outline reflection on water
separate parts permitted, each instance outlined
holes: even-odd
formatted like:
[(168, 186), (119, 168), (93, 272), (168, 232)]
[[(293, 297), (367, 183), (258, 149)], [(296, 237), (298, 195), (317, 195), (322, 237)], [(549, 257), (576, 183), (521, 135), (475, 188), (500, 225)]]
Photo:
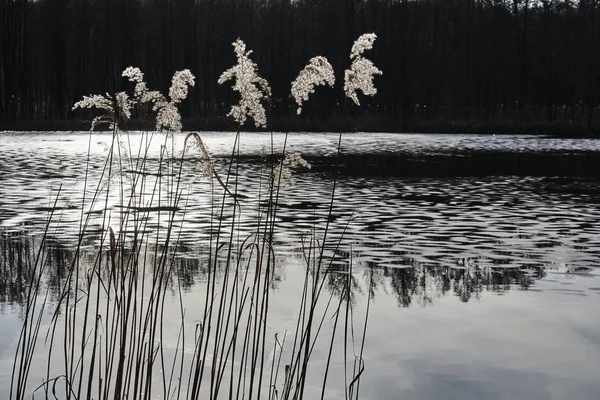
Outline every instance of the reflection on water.
[[(466, 267), (424, 266), (416, 262), (410, 267), (398, 268), (378, 267), (376, 263), (368, 263), (369, 268), (363, 269), (363, 273), (353, 275), (353, 290), (360, 292), (362, 287), (368, 287), (369, 279), (373, 278), (370, 295), (374, 298), (383, 294), (385, 286), (391, 288), (391, 293), (386, 293), (395, 297), (400, 307), (408, 307), (412, 305), (428, 306), (437, 299), (449, 295), (458, 297), (463, 302), (479, 298), (484, 291), (488, 291), (501, 294), (512, 289), (528, 290), (538, 279), (546, 278), (545, 268), (524, 268)], [(27, 292), (33, 273), (32, 268), (38, 255), (44, 258), (44, 264), (51, 267), (45, 269), (44, 284), (48, 289), (50, 301), (56, 300), (61, 292), (71, 265), (75, 257), (75, 249), (52, 244), (40, 255), (38, 244), (33, 236), (3, 234), (0, 239), (0, 310), (8, 306), (23, 306), (26, 301)], [(184, 250), (174, 264), (178, 278), (178, 284), (184, 290), (193, 290), (194, 286), (206, 280), (208, 258), (189, 257)], [(331, 266), (327, 282), (328, 289), (335, 293), (342, 294), (350, 264), (337, 262)], [(80, 257), (84, 260), (92, 261), (94, 254), (92, 248), (84, 251)], [(279, 265), (285, 265), (286, 257), (279, 255)], [(275, 283), (282, 278), (278, 276), (279, 271), (275, 271)], [(460, 260), (464, 265), (469, 264), (470, 260)], [(372, 275), (368, 272), (371, 268), (376, 272)], [(335, 259), (341, 258), (339, 253)], [(356, 293), (350, 293), (354, 298)]]
[[(592, 316), (600, 296), (600, 141), (511, 136), (435, 135), (345, 135), (341, 171), (332, 215), (328, 259), (335, 257), (327, 283), (329, 291), (338, 293), (351, 272), (354, 304), (364, 304), (368, 295), (374, 300), (369, 329), (375, 338), (366, 348), (372, 358), (362, 391), (365, 398), (393, 398), (397, 393), (409, 398), (568, 398), (553, 382), (567, 382), (571, 397), (585, 399), (600, 389), (591, 371), (600, 371), (600, 322)], [(47, 248), (43, 281), (51, 302), (56, 300), (74, 257), (74, 246), (82, 213), (80, 202), (89, 135), (85, 134), (2, 134), (0, 148), (0, 316), (21, 313), (48, 213), (62, 183)], [(274, 296), (280, 296), (282, 305), (294, 291), (304, 250), (302, 236), (326, 227), (337, 134), (301, 134), (289, 136), (288, 150), (302, 152), (314, 167), (296, 176), (295, 184), (286, 188), (279, 210), (275, 240), (277, 262)], [(205, 280), (208, 264), (206, 253), (215, 214), (210, 198), (213, 187), (197, 173), (197, 160), (192, 157), (182, 166), (185, 183), (185, 214), (177, 213), (178, 255), (175, 264), (179, 283), (190, 300)], [(261, 151), (270, 145), (270, 136), (247, 134), (242, 136), (242, 162), (238, 173), (240, 209), (239, 238), (253, 234), (261, 207), (256, 206), (263, 169)], [(205, 140), (222, 172), (233, 141), (231, 134), (205, 134)], [(95, 134), (92, 138), (90, 181), (99, 180), (107, 134)], [(148, 234), (161, 228), (161, 203), (148, 201), (143, 210), (152, 210), (144, 224)], [(580, 364), (582, 370), (544, 364), (545, 355)], [(82, 257), (92, 263), (96, 249), (92, 239), (82, 248)], [(92, 210), (89, 230), (99, 229), (101, 205)], [(140, 212), (117, 209), (118, 199), (111, 199), (107, 208), (113, 212)], [(523, 383), (534, 379), (539, 385), (533, 390)], [(275, 135), (275, 146), (281, 147), (284, 135)], [(569, 356), (561, 350), (565, 341), (571, 344)], [(157, 160), (157, 148), (151, 156), (149, 170)], [(9, 358), (0, 345), (1, 361)], [(158, 177), (148, 176), (148, 187)], [(520, 332), (515, 337), (498, 332)], [(498, 350), (485, 346), (486, 339)], [(498, 382), (489, 378), (498, 373)]]
[(466, 269), (455, 269), (447, 267), (416, 267), (404, 269), (384, 268), (377, 274), (375, 282), (382, 285), (388, 284), (392, 287), (399, 306), (406, 307), (416, 304), (423, 306), (431, 304), (438, 298), (450, 294), (457, 297), (465, 303), (472, 299), (479, 299), (483, 291), (490, 291), (501, 295), (512, 288), (527, 290), (538, 279), (545, 277), (544, 269), (523, 270), (521, 269), (491, 268), (470, 270)]
[[(29, 267), (32, 265), (30, 257), (32, 256), (31, 241), (21, 237), (16, 237), (13, 235), (2, 235), (0, 239), (0, 311), (6, 306), (15, 304), (20, 305), (24, 304), (26, 295), (25, 291), (28, 286), (31, 279), (32, 272)], [(62, 266), (57, 266), (59, 270)]]

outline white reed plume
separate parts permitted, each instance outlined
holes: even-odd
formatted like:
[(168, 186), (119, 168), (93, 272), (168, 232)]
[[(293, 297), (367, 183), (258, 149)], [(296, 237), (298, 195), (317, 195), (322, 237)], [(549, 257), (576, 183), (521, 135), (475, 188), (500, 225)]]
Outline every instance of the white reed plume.
[(169, 90), (169, 95), (172, 104), (177, 104), (187, 98), (188, 92), (188, 86), (194, 87), (195, 83), (195, 78), (188, 68), (181, 71), (177, 71), (174, 75), (172, 79), (172, 84)]
[(131, 118), (131, 109), (133, 105), (133, 101), (129, 100), (129, 96), (124, 92), (118, 92), (115, 96), (117, 107), (120, 112), (123, 119), (128, 120)]
[(353, 59), (359, 56), (362, 56), (363, 51), (371, 50), (377, 37), (375, 33), (368, 33), (360, 36), (354, 43), (351, 50), (350, 58)]
[(352, 61), (350, 69), (345, 71), (345, 80), (344, 89), (346, 96), (352, 100), (355, 104), (360, 105), (356, 91), (358, 90), (362, 91), (364, 95), (373, 96), (378, 92), (373, 83), (373, 75), (382, 75), (382, 71), (375, 66), (372, 61), (362, 56), (363, 51), (372, 49), (374, 42), (377, 37), (374, 33), (362, 34), (354, 43), (351, 50), (350, 58)]
[(176, 105), (188, 97), (188, 86), (195, 86), (195, 76), (187, 69), (175, 72), (172, 78), (172, 82), (169, 91), (169, 100), (158, 91), (149, 91), (144, 80), (144, 75), (139, 68), (130, 66), (123, 71), (122, 76), (129, 78), (129, 81), (136, 83), (134, 94), (138, 104), (148, 103), (149, 102), (153, 103), (153, 111), (157, 112), (156, 123), (156, 130), (161, 131), (176, 132), (181, 131), (182, 126), (181, 121), (181, 117)]
[(258, 75), (256, 63), (252, 61), (249, 57), (252, 51), (246, 51), (246, 45), (242, 40), (238, 39), (232, 43), (237, 59), (237, 64), (231, 68), (223, 72), (219, 78), (217, 83), (221, 84), (232, 79), (234, 82), (232, 89), (240, 94), (240, 101), (238, 105), (232, 106), (231, 110), (227, 115), (233, 117), (236, 122), (241, 126), (245, 123), (247, 117), (251, 117), (254, 121), (256, 127), (266, 127), (266, 113), (262, 101), (270, 98), (271, 94), (271, 90), (267, 81)]
[(136, 83), (133, 100), (124, 92), (117, 93), (114, 98), (110, 94), (85, 96), (73, 106), (73, 110), (80, 108), (96, 108), (104, 110), (105, 114), (95, 118), (92, 122), (92, 131), (98, 123), (109, 123), (111, 129), (115, 128), (119, 118), (128, 121), (131, 117), (131, 109), (137, 104), (153, 103), (153, 111), (157, 112), (156, 123), (156, 130), (163, 131), (176, 132), (182, 130), (181, 117), (176, 106), (188, 96), (188, 86), (194, 86), (196, 80), (189, 70), (177, 71), (173, 76), (168, 101), (160, 92), (148, 90), (143, 74), (139, 68), (130, 66), (122, 72), (122, 76), (128, 78), (130, 82)]
[(157, 112), (156, 123), (156, 131), (178, 132), (182, 130), (181, 117), (176, 105), (186, 98), (188, 94), (188, 86), (195, 86), (195, 76), (187, 69), (175, 72), (172, 79), (172, 83), (169, 92), (170, 102), (163, 98), (155, 100), (153, 110)]
[(286, 154), (284, 159), (280, 161), (278, 165), (274, 169), (270, 177), (271, 186), (278, 186), (282, 187), (294, 184), (293, 172), (301, 168), (311, 169), (311, 165), (304, 159), (302, 157), (300, 153), (296, 152), (294, 153)]
[(74, 110), (78, 108), (85, 109), (96, 108), (104, 110), (108, 113), (114, 112), (114, 103), (110, 95), (107, 93), (105, 96), (99, 95), (83, 96), (83, 99), (75, 103), (72, 109)]
[(146, 82), (144, 80), (144, 75), (139, 68), (130, 66), (125, 69), (122, 73), (122, 77), (128, 77), (130, 82), (135, 82), (136, 84), (134, 91), (134, 96), (138, 103), (144, 103), (157, 101), (161, 100), (165, 100), (163, 95), (157, 91), (152, 91), (148, 90)]
[(156, 119), (156, 131), (176, 132), (180, 132), (182, 128), (181, 116), (177, 108), (173, 103), (169, 102), (156, 102), (153, 110), (157, 112)]
[(75, 103), (72, 109), (86, 109), (97, 108), (105, 111), (105, 113), (95, 118), (92, 122), (91, 129), (93, 130), (95, 126), (101, 123), (108, 123), (111, 130), (115, 128), (119, 118), (126, 120), (131, 119), (131, 110), (133, 103), (125, 92), (119, 92), (114, 97), (108, 94), (104, 95), (98, 95), (84, 96), (83, 99)]
[(300, 115), (302, 110), (302, 103), (308, 100), (310, 94), (314, 93), (315, 86), (326, 85), (333, 87), (335, 82), (335, 78), (332, 66), (325, 57), (318, 56), (311, 59), (308, 65), (301, 71), (296, 79), (292, 83), (291, 93), (297, 104), (298, 105), (297, 114)]

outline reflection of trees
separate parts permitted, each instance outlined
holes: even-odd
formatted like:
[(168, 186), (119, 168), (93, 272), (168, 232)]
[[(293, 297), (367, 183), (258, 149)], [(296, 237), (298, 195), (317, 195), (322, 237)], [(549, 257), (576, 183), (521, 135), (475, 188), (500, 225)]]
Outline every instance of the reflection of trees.
[[(58, 301), (64, 288), (66, 279), (75, 279), (75, 273), (71, 274), (71, 268), (79, 268), (79, 278), (85, 281), (86, 275), (98, 259), (98, 248), (93, 246), (80, 249), (80, 254), (76, 257), (75, 248), (66, 246), (55, 238), (48, 238), (43, 248), (43, 252), (39, 253), (41, 240), (26, 233), (21, 233), (12, 235), (0, 233), (0, 308), (6, 304), (24, 305), (27, 296), (26, 292), (33, 277), (40, 273), (39, 266), (44, 265), (41, 282), (43, 291), (48, 289), (48, 297)], [(171, 265), (175, 272), (165, 284), (174, 292), (178, 286), (185, 290), (189, 290), (198, 284), (206, 280), (211, 258), (214, 254), (210, 255), (207, 248), (186, 246), (179, 244)], [(226, 252), (220, 253), (216, 265), (217, 270), (211, 272), (216, 274), (217, 279), (221, 279), (228, 270), (231, 274), (237, 267), (242, 278), (248, 268), (252, 269), (255, 263), (255, 256), (247, 252), (232, 253), (228, 264)], [(151, 275), (155, 264), (153, 258), (165, 250), (161, 245), (156, 248), (148, 249), (141, 253), (132, 254), (131, 249), (124, 249), (124, 259), (137, 258), (139, 265), (149, 266), (143, 273)], [(100, 270), (101, 278), (107, 282), (111, 275), (108, 257), (104, 257), (103, 266)], [(277, 271), (273, 271), (272, 286), (275, 287), (280, 278)]]
[(17, 233), (0, 235), (0, 305), (9, 304), (16, 304), (23, 305), (27, 295), (26, 291), (32, 282), (32, 278), (37, 277), (40, 272), (40, 266), (44, 266), (42, 282), (46, 284), (51, 298), (57, 298), (71, 265), (74, 255), (74, 251), (70, 250), (55, 242), (47, 243), (43, 252), (40, 252), (40, 240), (33, 236), (21, 232)]
[[(324, 265), (328, 270), (326, 288), (336, 296), (347, 295), (352, 305), (356, 302), (356, 297), (368, 288), (372, 273), (371, 297), (380, 292), (396, 296), (399, 307), (407, 307), (416, 304), (423, 306), (433, 303), (435, 299), (451, 294), (466, 302), (474, 298), (478, 299), (484, 291), (503, 293), (515, 288), (528, 289), (536, 280), (545, 277), (543, 267), (517, 267), (513, 268), (471, 265), (463, 262), (454, 266), (426, 265), (408, 260), (400, 268), (380, 267), (373, 263), (360, 267), (364, 274), (364, 282), (360, 282), (360, 275), (351, 269), (348, 253), (337, 249), (335, 259), (325, 258)], [(23, 304), (28, 286), (35, 271), (36, 260), (39, 244), (33, 236), (1, 234), (0, 239), (0, 306), (6, 304)], [(177, 286), (188, 290), (205, 279), (210, 262), (207, 250), (179, 245), (177, 251), (179, 255), (172, 260), (176, 273), (167, 284), (173, 289)], [(75, 255), (74, 250), (61, 245), (55, 241), (49, 241), (42, 255), (44, 268), (43, 281), (47, 286), (51, 298), (57, 298), (72, 266)], [(243, 271), (252, 267), (252, 255), (245, 252), (233, 256), (230, 265)], [(93, 264), (97, 250), (89, 249), (81, 254), (79, 267), (84, 270)], [(226, 257), (218, 258), (216, 275), (224, 274), (227, 268)], [(279, 279), (277, 271), (273, 271), (273, 285)], [(145, 265), (152, 265), (152, 260), (147, 260)], [(279, 255), (277, 264), (283, 264)], [(344, 289), (350, 283), (350, 291)], [(108, 269), (102, 271), (108, 275)]]
[(33, 244), (31, 240), (22, 240), (21, 235), (7, 233), (0, 236), (0, 305), (9, 303), (23, 304), (24, 300), (24, 289), (30, 281), (33, 271), (30, 269), (33, 264), (31, 258), (33, 250)]
[[(362, 266), (364, 286), (359, 283), (357, 272), (352, 273), (349, 295), (352, 303), (364, 288), (370, 287), (370, 296), (374, 297), (378, 293), (394, 295), (400, 307), (408, 307), (414, 304), (425, 306), (433, 303), (435, 299), (450, 295), (456, 296), (463, 302), (467, 302), (472, 299), (479, 299), (482, 293), (486, 291), (502, 294), (516, 288), (527, 289), (537, 280), (545, 277), (545, 272), (542, 266), (514, 267), (478, 266), (476, 260), (458, 260), (456, 266), (446, 266), (425, 264), (406, 258), (398, 268), (390, 267), (381, 267), (374, 263), (368, 262)], [(328, 289), (333, 293), (339, 296), (344, 292), (344, 288), (348, 283), (348, 274), (351, 270), (349, 261), (344, 262), (340, 260), (349, 260), (350, 253), (338, 250), (338, 261), (330, 270), (327, 282)], [(371, 286), (368, 282), (372, 279)]]
[(68, 275), (75, 256), (75, 251), (67, 248), (60, 244), (56, 243), (52, 243), (47, 246), (45, 255), (46, 259), (45, 265), (47, 266), (46, 272), (48, 279), (47, 284), (51, 295), (58, 300), (59, 293), (61, 292), (63, 284)]
[[(174, 279), (178, 280), (177, 284), (184, 290), (189, 290), (198, 283), (207, 281), (210, 267), (217, 267), (209, 272), (214, 273), (217, 280), (222, 279), (226, 273), (235, 274), (237, 270), (237, 279), (243, 279), (249, 271), (254, 271), (256, 263), (256, 253), (252, 251), (253, 247), (248, 247), (244, 250), (241, 250), (234, 245), (231, 254), (227, 255), (226, 246), (221, 248), (216, 263), (210, 260), (215, 256), (214, 252), (210, 253), (208, 248), (202, 246), (196, 247), (186, 245), (178, 244), (177, 249), (178, 256), (174, 259), (174, 266), (176, 273), (171, 279), (170, 285), (175, 285)], [(275, 264), (277, 267), (271, 270), (271, 285), (274, 290), (281, 278), (277, 266), (283, 263), (278, 259)], [(229, 262), (227, 259), (228, 255), (230, 257)]]
[[(478, 266), (475, 260), (459, 260), (455, 266), (428, 265), (406, 258), (398, 268), (388, 267), (380, 267), (375, 263), (368, 262), (360, 267), (363, 274), (363, 282), (359, 282), (359, 275), (356, 267), (352, 270), (350, 263), (350, 253), (336, 248), (334, 259), (326, 258), (326, 265), (330, 262), (326, 284), (328, 290), (338, 297), (346, 293), (353, 305), (356, 301), (356, 297), (370, 286), (370, 296), (374, 297), (378, 293), (390, 294), (396, 296), (399, 307), (408, 307), (414, 304), (422, 306), (432, 304), (434, 300), (452, 294), (465, 303), (472, 299), (479, 299), (483, 292), (503, 293), (515, 288), (527, 289), (537, 280), (546, 276), (542, 266), (512, 267)], [(345, 293), (345, 286), (350, 283), (350, 291)], [(350, 272), (350, 280), (347, 279)]]
[(530, 268), (481, 267), (469, 268), (457, 268), (446, 266), (436, 266), (420, 265), (416, 263), (412, 267), (400, 268), (394, 268), (386, 267), (373, 269), (373, 295), (379, 291), (386, 291), (389, 286), (397, 299), (400, 307), (407, 307), (415, 303), (424, 306), (432, 303), (434, 299), (451, 294), (458, 297), (461, 301), (466, 302), (474, 298), (478, 299), (484, 291), (499, 293), (504, 293), (515, 287), (526, 289), (532, 285), (535, 280), (545, 277), (545, 273), (542, 267)]
[[(351, 273), (349, 269), (349, 265), (345, 265), (343, 266), (333, 266), (329, 267), (327, 272), (326, 283), (328, 290), (336, 296), (345, 296), (345, 300), (349, 300), (352, 305), (356, 304), (356, 295), (362, 293), (362, 289), (356, 275)], [(349, 290), (345, 289), (349, 284)]]

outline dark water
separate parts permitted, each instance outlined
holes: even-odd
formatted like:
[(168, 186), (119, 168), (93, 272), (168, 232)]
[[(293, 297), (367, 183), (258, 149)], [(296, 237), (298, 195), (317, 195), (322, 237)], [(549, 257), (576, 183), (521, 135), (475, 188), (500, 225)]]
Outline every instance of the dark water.
[[(338, 134), (291, 134), (287, 140), (287, 151), (299, 151), (312, 163), (312, 170), (299, 172), (283, 192), (276, 235), (278, 279), (275, 289), (281, 326), (289, 323), (287, 306), (299, 295), (302, 234), (325, 227), (336, 162), (340, 164), (332, 218), (332, 241), (344, 237), (336, 255), (353, 263), (356, 305), (366, 304), (369, 271), (374, 271), (374, 287), (365, 353), (366, 371), (361, 384), (362, 399), (410, 398), (429, 399), (600, 399), (600, 141), (522, 136), (344, 134), (341, 155), (337, 159)], [(13, 269), (19, 259), (35, 248), (47, 215), (59, 195), (52, 228), (51, 265), (45, 283), (57, 291), (73, 252), (81, 211), (88, 143), (91, 139), (90, 182), (99, 179), (110, 135), (80, 133), (0, 134), (0, 272), (0, 393), (5, 391), (10, 378), (10, 365), (19, 331), (27, 269)], [(189, 304), (202, 301), (203, 263), (213, 212), (208, 194), (212, 188), (193, 163), (184, 168), (186, 211), (175, 223), (181, 229), (179, 271)], [(240, 237), (252, 232), (264, 163), (262, 154), (271, 152), (270, 135), (243, 133), (241, 140), (242, 163), (238, 172), (241, 209)], [(235, 138), (232, 134), (208, 133), (202, 136), (222, 173)], [(146, 226), (151, 233), (163, 224), (157, 211)], [(136, 154), (136, 134), (123, 148), (129, 153)], [(151, 159), (157, 160), (162, 138), (152, 145)], [(285, 135), (275, 134), (273, 147), (281, 150)], [(116, 197), (107, 206), (119, 213)], [(174, 149), (182, 147), (182, 137), (175, 137)], [(337, 290), (335, 276), (330, 279), (329, 290)], [(91, 229), (101, 226), (92, 213)], [(160, 202), (146, 205), (160, 210)]]

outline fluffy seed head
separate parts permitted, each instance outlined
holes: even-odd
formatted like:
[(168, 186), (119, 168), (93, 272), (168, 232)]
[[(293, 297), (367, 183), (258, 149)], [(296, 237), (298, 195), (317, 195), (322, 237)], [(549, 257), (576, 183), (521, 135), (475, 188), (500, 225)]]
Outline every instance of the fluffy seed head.
[(175, 72), (172, 78), (172, 83), (169, 92), (170, 101), (167, 101), (163, 96), (159, 94), (160, 97), (155, 97), (154, 102), (153, 110), (157, 112), (156, 123), (156, 131), (178, 132), (182, 130), (181, 116), (176, 106), (188, 96), (188, 86), (195, 86), (195, 76), (187, 69)]
[(95, 108), (103, 110), (105, 113), (93, 119), (91, 129), (93, 130), (99, 123), (108, 123), (111, 130), (115, 127), (119, 117), (128, 120), (131, 116), (131, 108), (133, 104), (129, 99), (128, 95), (124, 92), (118, 92), (113, 99), (113, 97), (107, 93), (106, 95), (98, 95), (84, 96), (83, 99), (75, 103), (72, 109), (88, 109)]
[(282, 187), (291, 185), (294, 183), (293, 172), (301, 168), (311, 169), (311, 165), (304, 159), (302, 157), (300, 153), (296, 152), (295, 153), (287, 154), (284, 159), (280, 161), (278, 165), (274, 169), (270, 177), (270, 182), (271, 186), (278, 186)]
[(157, 91), (149, 91), (146, 83), (144, 80), (144, 75), (139, 68), (130, 66), (125, 69), (122, 73), (122, 76), (129, 78), (129, 81), (136, 83), (134, 91), (134, 98), (140, 103), (145, 103), (159, 101), (165, 101), (164, 96)]
[(362, 55), (363, 52), (367, 50), (371, 50), (375, 41), (377, 37), (375, 33), (368, 33), (360, 36), (354, 43), (351, 50), (350, 58), (353, 59), (357, 57)]
[(156, 122), (156, 130), (161, 131), (176, 132), (182, 129), (181, 117), (176, 106), (188, 96), (188, 86), (194, 86), (196, 77), (188, 70), (178, 71), (173, 75), (171, 87), (169, 91), (170, 102), (160, 92), (148, 90), (143, 74), (139, 68), (131, 66), (122, 71), (122, 76), (136, 84), (133, 99), (125, 92), (119, 92), (113, 97), (108, 94), (104, 96), (100, 95), (86, 96), (74, 105), (73, 109), (82, 108), (98, 108), (104, 110), (104, 114), (93, 119), (92, 130), (98, 123), (109, 123), (112, 130), (119, 118), (126, 120), (131, 119), (131, 111), (134, 106), (149, 103), (153, 104), (152, 109), (157, 113)]
[(117, 107), (119, 111), (122, 118), (126, 120), (131, 119), (131, 109), (133, 105), (133, 101), (129, 100), (129, 96), (124, 92), (118, 92), (115, 96)]
[(344, 89), (346, 96), (352, 100), (355, 104), (360, 105), (356, 91), (361, 90), (365, 96), (374, 96), (377, 92), (373, 82), (374, 75), (382, 75), (382, 71), (375, 66), (372, 61), (362, 56), (363, 51), (372, 49), (376, 36), (374, 33), (361, 35), (354, 43), (351, 51), (350, 58), (352, 61), (350, 69), (345, 70), (345, 78)]
[(74, 110), (78, 108), (83, 109), (98, 108), (106, 111), (112, 113), (114, 112), (114, 105), (110, 95), (106, 94), (106, 96), (100, 95), (83, 96), (83, 99), (75, 103), (72, 109)]
[(303, 102), (308, 100), (310, 94), (314, 93), (315, 87), (322, 85), (328, 85), (333, 88), (335, 82), (335, 78), (332, 66), (325, 57), (318, 56), (311, 59), (308, 65), (301, 71), (296, 79), (292, 83), (291, 93), (298, 105), (297, 114), (301, 114)]
[(246, 51), (246, 44), (239, 39), (232, 43), (237, 60), (237, 64), (231, 68), (223, 72), (219, 78), (217, 83), (221, 84), (230, 80), (234, 81), (232, 89), (240, 94), (240, 100), (238, 105), (233, 105), (228, 115), (232, 117), (240, 126), (244, 124), (247, 118), (251, 117), (257, 127), (266, 127), (266, 113), (262, 102), (269, 99), (271, 95), (271, 90), (267, 81), (258, 75), (257, 70), (257, 65), (248, 57), (253, 51)]
[(159, 131), (176, 132), (180, 132), (182, 128), (181, 117), (175, 104), (171, 102), (159, 102), (155, 104), (153, 109), (157, 112), (156, 121), (156, 130)]
[(195, 78), (188, 68), (181, 71), (177, 71), (173, 76), (172, 80), (172, 84), (169, 91), (169, 96), (172, 103), (176, 104), (187, 98), (188, 92), (188, 86), (194, 87), (195, 83)]
[(138, 83), (143, 82), (144, 75), (139, 68), (131, 66), (129, 66), (122, 72), (122, 76), (125, 77), (129, 78), (129, 81)]

